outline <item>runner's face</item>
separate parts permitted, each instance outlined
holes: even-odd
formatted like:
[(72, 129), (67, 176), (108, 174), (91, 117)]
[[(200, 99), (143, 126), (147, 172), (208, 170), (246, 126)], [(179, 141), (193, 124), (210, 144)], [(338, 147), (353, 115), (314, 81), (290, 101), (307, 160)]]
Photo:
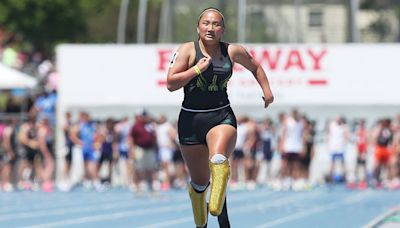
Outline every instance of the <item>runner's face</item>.
[(200, 38), (201, 39), (205, 41), (219, 41), (221, 38), (223, 34), (224, 30), (224, 24), (223, 20), (221, 16), (218, 12), (212, 11), (206, 11), (202, 16), (199, 21), (197, 28), (198, 33)]

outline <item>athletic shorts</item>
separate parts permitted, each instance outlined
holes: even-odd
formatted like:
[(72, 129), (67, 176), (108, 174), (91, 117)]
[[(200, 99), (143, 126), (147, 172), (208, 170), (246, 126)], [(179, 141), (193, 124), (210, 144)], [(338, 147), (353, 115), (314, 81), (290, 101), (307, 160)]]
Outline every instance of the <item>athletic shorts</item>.
[(388, 164), (389, 160), (391, 156), (391, 151), (388, 147), (380, 146), (376, 146), (375, 151), (375, 160), (380, 164)]
[(35, 149), (32, 149), (26, 146), (21, 146), (19, 150), (19, 157), (20, 159), (30, 161), (28, 162), (33, 163), (34, 160), (36, 156), (38, 156), (40, 154), (39, 150)]
[(282, 158), (288, 162), (295, 162), (300, 161), (300, 153), (294, 152), (286, 152), (282, 154)]
[(172, 149), (168, 148), (159, 148), (158, 154), (159, 156), (160, 161), (163, 162), (172, 162), (173, 158), (173, 155), (174, 151)]
[(137, 146), (136, 146), (134, 154), (134, 159), (135, 169), (142, 172), (147, 171), (154, 171), (158, 168), (157, 155), (156, 149), (145, 149), (141, 147)]
[(359, 153), (357, 156), (357, 164), (364, 165), (366, 164), (366, 153)]
[(174, 150), (173, 157), (173, 162), (175, 163), (179, 162), (183, 162), (184, 160), (180, 150)]
[(271, 141), (263, 141), (263, 153), (264, 157), (263, 155), (264, 160), (269, 161), (271, 161), (273, 156), (273, 152), (271, 148)]
[(235, 149), (233, 152), (232, 156), (234, 160), (236, 160), (243, 159), (244, 157), (244, 153), (242, 149)]
[(301, 165), (306, 168), (308, 168), (310, 166), (311, 160), (310, 156), (306, 156), (302, 158), (301, 159)]
[(82, 148), (82, 150), (83, 158), (85, 162), (88, 161), (97, 162), (100, 158), (100, 153), (96, 151), (91, 148)]
[(15, 155), (13, 159), (12, 160), (8, 153), (4, 151), (0, 151), (0, 161), (1, 161), (7, 164), (14, 164), (15, 160), (16, 160)]
[(227, 124), (237, 128), (236, 118), (230, 106), (220, 110), (207, 112), (193, 112), (181, 110), (179, 117), (178, 123), (178, 127), (179, 141), (181, 145), (191, 145), (206, 144), (206, 136), (209, 130), (214, 127), (221, 124)]
[(119, 155), (121, 159), (127, 160), (129, 158), (129, 154), (128, 150), (121, 150), (120, 148), (119, 153)]
[(69, 163), (71, 163), (72, 159), (73, 147), (75, 146), (71, 145), (67, 145), (67, 154), (65, 156), (65, 160)]
[(340, 160), (342, 162), (346, 161), (345, 160), (344, 156), (344, 152), (335, 152), (331, 153), (331, 160), (333, 161)]
[(111, 162), (113, 158), (113, 153), (111, 152), (112, 153), (108, 152), (101, 152), (101, 154), (99, 160), (99, 164), (103, 164), (101, 163), (108, 161), (106, 162)]

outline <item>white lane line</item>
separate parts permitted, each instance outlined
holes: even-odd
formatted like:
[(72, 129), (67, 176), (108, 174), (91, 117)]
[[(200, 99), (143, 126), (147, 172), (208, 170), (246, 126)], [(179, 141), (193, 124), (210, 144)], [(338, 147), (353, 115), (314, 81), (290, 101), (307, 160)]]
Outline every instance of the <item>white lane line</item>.
[(331, 203), (324, 206), (320, 206), (311, 208), (306, 211), (299, 212), (294, 214), (277, 219), (263, 224), (257, 225), (256, 228), (261, 228), (270, 227), (286, 223), (290, 221), (296, 220), (303, 217), (309, 216), (309, 215), (332, 209), (339, 207), (341, 205), (353, 204), (359, 202), (373, 193), (369, 192), (361, 192), (363, 193), (359, 193), (356, 195), (349, 196), (344, 200), (337, 202)]
[(268, 209), (269, 208), (278, 207), (301, 200), (309, 198), (313, 198), (317, 197), (322, 194), (320, 193), (313, 193), (315, 194), (300, 195), (286, 196), (282, 199), (278, 199), (272, 200), (270, 199), (265, 201), (254, 203), (250, 203), (246, 205), (242, 205), (238, 207), (234, 207), (228, 211), (230, 214), (239, 213), (244, 213), (242, 212), (248, 213), (253, 211), (256, 212), (262, 210)]
[[(111, 209), (121, 209), (129, 207), (149, 206), (161, 203), (158, 201), (143, 201), (139, 202), (123, 200), (123, 202), (119, 201), (110, 202), (105, 204), (97, 204), (90, 206), (83, 207), (80, 205), (76, 205), (79, 207), (74, 207), (60, 208), (48, 210), (35, 211), (19, 213), (13, 213), (2, 215), (0, 215), (0, 221), (13, 220), (13, 219), (18, 220), (22, 219), (31, 218), (42, 217), (52, 215), (65, 215), (69, 213), (94, 212), (92, 211), (103, 211)], [(188, 197), (181, 197), (175, 199), (179, 202), (184, 200)]]
[[(247, 213), (254, 211), (264, 210), (268, 208), (278, 207), (308, 198), (315, 198), (322, 193), (314, 193), (306, 196), (302, 195), (295, 195), (287, 197), (283, 199), (268, 200), (260, 202), (256, 204), (250, 203), (243, 205), (233, 207), (229, 207), (229, 215), (246, 212)], [(153, 228), (172, 227), (175, 225), (193, 222), (193, 217), (193, 216), (176, 219), (164, 221), (139, 227), (137, 228)]]
[(365, 228), (370, 228), (377, 227), (377, 226), (381, 221), (387, 217), (388, 217), (393, 214), (399, 210), (400, 210), (400, 205), (398, 205), (383, 213), (379, 215), (372, 220), (367, 224), (362, 227)]
[[(27, 201), (20, 201), (16, 202), (11, 205), (1, 205), (5, 207), (0, 209), (0, 215), (6, 211), (6, 214), (11, 213), (14, 209), (15, 213), (24, 212), (29, 212), (33, 210), (41, 210), (58, 208), (58, 205), (67, 206), (77, 206), (82, 205), (82, 201), (76, 199), (82, 198), (82, 195), (69, 195), (59, 199), (54, 199), (50, 194), (46, 199), (46, 201), (39, 198), (35, 201), (36, 205), (27, 205)], [(106, 195), (104, 195), (93, 197), (90, 195), (84, 197), (87, 204), (92, 204), (102, 202), (106, 203), (109, 202), (114, 202), (119, 199), (121, 199), (121, 196), (115, 197), (109, 197)], [(36, 195), (31, 195), (32, 198)]]
[[(68, 199), (64, 200), (60, 200), (60, 201), (55, 200), (50, 203), (46, 204), (42, 204), (40, 201), (34, 202), (37, 204), (35, 205), (27, 205), (27, 201), (23, 205), (13, 205), (14, 207), (10, 206), (9, 208), (5, 208), (1, 210), (0, 211), (0, 219), (2, 216), (6, 216), (9, 214), (18, 214), (26, 212), (26, 213), (30, 213), (33, 211), (45, 210), (52, 211), (56, 209), (59, 209), (69, 207), (76, 207), (82, 205), (82, 200), (78, 201), (75, 199)], [(85, 205), (89, 205), (103, 203), (107, 203), (123, 201), (127, 201), (120, 198), (114, 198), (116, 199), (95, 200), (85, 201)]]
[(110, 214), (103, 214), (95, 216), (88, 216), (74, 219), (70, 219), (57, 222), (41, 224), (30, 226), (25, 226), (25, 228), (38, 228), (55, 227), (86, 223), (93, 222), (112, 220), (135, 216), (151, 214), (153, 215), (159, 213), (172, 212), (187, 210), (190, 208), (190, 204), (182, 204), (175, 207), (168, 206), (156, 208), (152, 208), (136, 210), (122, 212)]
[[(47, 223), (28, 226), (26, 227), (52, 227), (69, 225), (76, 224), (109, 220), (113, 220), (122, 218), (135, 216), (161, 213), (182, 210), (187, 209), (191, 209), (190, 202), (180, 204), (176, 205), (172, 205), (162, 207), (154, 208), (148, 208), (144, 209), (142, 208), (123, 212), (115, 213), (110, 214), (110, 213), (94, 216), (88, 216), (77, 218), (64, 220), (57, 222), (51, 223)], [(258, 192), (260, 193), (242, 195), (236, 196), (236, 195), (231, 197), (233, 203), (234, 202), (244, 200), (255, 197), (266, 196), (273, 194), (273, 192)], [(185, 195), (184, 199), (189, 199)], [(78, 211), (81, 211), (81, 208), (79, 208)], [(156, 203), (161, 203), (159, 202), (153, 202)]]
[(152, 224), (147, 225), (138, 227), (139, 228), (158, 228), (169, 227), (173, 227), (177, 225), (191, 222), (195, 222), (194, 221), (192, 216), (188, 217), (190, 216), (178, 219), (169, 220), (158, 223)]

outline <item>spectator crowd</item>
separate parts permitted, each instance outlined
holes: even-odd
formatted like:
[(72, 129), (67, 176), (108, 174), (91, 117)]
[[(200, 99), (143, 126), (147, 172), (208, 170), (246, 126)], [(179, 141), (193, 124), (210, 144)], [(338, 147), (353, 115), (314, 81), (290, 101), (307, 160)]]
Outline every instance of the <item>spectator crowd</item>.
[[(31, 111), (36, 118), (30, 118), (20, 122), (14, 118), (2, 123), (0, 128), (1, 142), (0, 158), (1, 164), (1, 189), (6, 192), (16, 190), (40, 190), (50, 192), (55, 189), (55, 157), (64, 161), (61, 174), (57, 181), (59, 190), (69, 191), (78, 186), (86, 190), (105, 191), (114, 187), (123, 187), (131, 190), (140, 195), (146, 192), (156, 193), (162, 191), (185, 188), (188, 181), (187, 170), (179, 150), (176, 122), (171, 122), (163, 115), (154, 118), (146, 109), (137, 109), (132, 118), (94, 120), (88, 112), (73, 113), (66, 113), (63, 126), (65, 149), (55, 152), (54, 124), (49, 113), (40, 106), (41, 102), (36, 102)], [(289, 113), (282, 113), (275, 119), (268, 117), (259, 121), (245, 116), (238, 116), (238, 130), (236, 148), (230, 158), (232, 173), (229, 184), (231, 190), (253, 190), (259, 187), (265, 187), (277, 190), (291, 190), (300, 191), (309, 190), (320, 184), (344, 183), (349, 188), (365, 189), (369, 187), (395, 190), (400, 188), (399, 170), (400, 160), (400, 115), (392, 119), (386, 118), (367, 124), (362, 118), (348, 123), (344, 117), (339, 116), (326, 123), (322, 130), (316, 130), (316, 123), (294, 109)], [(321, 160), (316, 158), (323, 153), (329, 158), (328, 167), (322, 167), (322, 179), (311, 178), (312, 166), (326, 166)], [(83, 176), (76, 181), (72, 177), (77, 159), (82, 161)], [(355, 159), (349, 160), (351, 153), (355, 153)]]

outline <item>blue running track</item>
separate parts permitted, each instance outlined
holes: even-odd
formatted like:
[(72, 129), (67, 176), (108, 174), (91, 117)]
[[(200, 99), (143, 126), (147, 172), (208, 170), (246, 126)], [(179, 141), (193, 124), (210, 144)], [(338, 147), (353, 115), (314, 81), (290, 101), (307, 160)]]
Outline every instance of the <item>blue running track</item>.
[[(186, 191), (177, 191), (161, 192), (155, 196), (145, 195), (141, 197), (135, 197), (131, 191), (120, 189), (113, 189), (104, 193), (90, 192), (85, 192), (78, 188), (69, 193), (57, 192), (52, 193), (30, 192), (0, 193), (0, 227), (100, 227), (114, 228), (121, 227), (136, 227), (147, 228), (166, 227), (181, 228), (194, 227), (190, 203)], [(400, 205), (400, 191), (374, 190), (370, 189), (361, 191), (355, 190), (349, 190), (341, 186), (320, 187), (307, 192), (276, 192), (263, 188), (252, 191), (237, 191), (228, 193), (228, 209), (232, 228), (271, 227), (294, 227), (298, 228), (307, 227), (347, 227), (363, 227), (381, 215)], [(209, 215), (209, 228), (218, 227), (216, 218)]]

